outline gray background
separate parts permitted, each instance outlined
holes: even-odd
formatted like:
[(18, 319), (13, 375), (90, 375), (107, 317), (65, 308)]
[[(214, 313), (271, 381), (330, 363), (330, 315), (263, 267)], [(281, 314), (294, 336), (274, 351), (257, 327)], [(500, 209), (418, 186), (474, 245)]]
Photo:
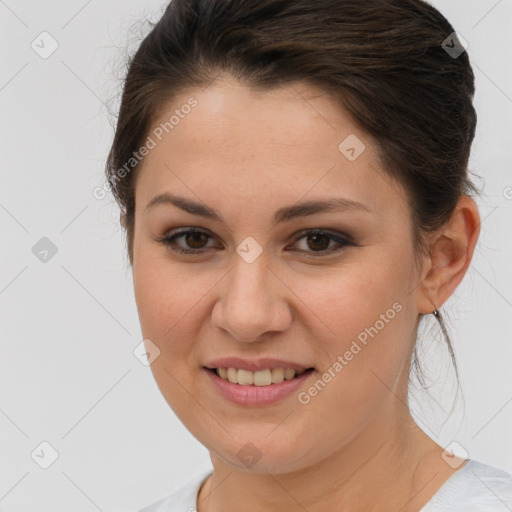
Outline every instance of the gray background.
[[(135, 358), (133, 351), (142, 339), (134, 300), (131, 273), (124, 250), (124, 238), (118, 222), (119, 212), (110, 194), (100, 200), (93, 197), (93, 189), (104, 184), (103, 169), (112, 134), (125, 53), (136, 47), (147, 28), (137, 20), (160, 18), (165, 1), (122, 0), (0, 1), (1, 76), (0, 81), (2, 159), (0, 199), (0, 218), (2, 233), (0, 279), (1, 328), (1, 436), (0, 511), (134, 511), (177, 489), (211, 464), (207, 452), (186, 430), (162, 398), (149, 369)], [(512, 315), (512, 188), (512, 75), (511, 0), (450, 0), (433, 2), (468, 43), (477, 83), (478, 130), (469, 166), (485, 179), (485, 197), (478, 201), (483, 222), (481, 235), (471, 267), (459, 288), (444, 307), (460, 369), (465, 408), (459, 401), (449, 416), (454, 401), (449, 359), (433, 317), (429, 316), (422, 335), (425, 366), (433, 371), (432, 400), (419, 392), (412, 403), (417, 423), (442, 446), (454, 446), (476, 459), (512, 472), (512, 424), (511, 331), (508, 320)], [(47, 247), (46, 236), (58, 251), (44, 262), (32, 252)], [(40, 467), (52, 455), (44, 440), (58, 452), (58, 458), (47, 470)], [(30, 46), (35, 39), (39, 52), (49, 51), (53, 39), (59, 48), (44, 59)]]

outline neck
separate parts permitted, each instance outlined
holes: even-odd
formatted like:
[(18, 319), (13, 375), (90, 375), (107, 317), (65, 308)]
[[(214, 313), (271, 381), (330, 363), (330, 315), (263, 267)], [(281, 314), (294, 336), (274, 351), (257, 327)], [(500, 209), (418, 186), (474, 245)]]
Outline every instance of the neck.
[(268, 511), (282, 512), (295, 511), (299, 508), (313, 512), (329, 510), (342, 510), (346, 512), (397, 510), (404, 512), (417, 512), (433, 495), (454, 471), (441, 458), (442, 448), (419, 429), (405, 407), (400, 402), (401, 414), (396, 409), (389, 412), (386, 418), (380, 418), (372, 422), (348, 443), (336, 450), (327, 458), (294, 472), (274, 474), (268, 472), (258, 473), (241, 470), (228, 465), (221, 459), (212, 454), (213, 473), (201, 488), (198, 497), (198, 512), (218, 512), (243, 508), (245, 512)]

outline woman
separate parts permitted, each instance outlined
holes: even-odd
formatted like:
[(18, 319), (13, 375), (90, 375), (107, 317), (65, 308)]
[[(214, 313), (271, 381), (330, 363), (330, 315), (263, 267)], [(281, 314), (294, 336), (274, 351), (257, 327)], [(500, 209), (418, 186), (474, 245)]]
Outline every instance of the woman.
[(447, 453), (415, 424), (408, 407), (407, 394), (418, 327), (423, 315), (434, 313), (446, 335), (440, 309), (466, 275), (480, 231), (480, 219), (467, 166), (475, 130), (474, 77), (465, 48), (446, 18), (422, 0), (293, 0), (174, 0), (134, 55), (125, 81), (117, 128), (107, 167), (107, 177), (120, 208), (134, 280), (136, 301), (149, 364), (164, 398), (187, 428), (209, 450), (214, 471), (199, 475), (178, 492), (143, 510), (149, 511), (316, 510), (429, 512), (449, 510), (495, 510), (512, 505), (512, 476), (497, 468)]

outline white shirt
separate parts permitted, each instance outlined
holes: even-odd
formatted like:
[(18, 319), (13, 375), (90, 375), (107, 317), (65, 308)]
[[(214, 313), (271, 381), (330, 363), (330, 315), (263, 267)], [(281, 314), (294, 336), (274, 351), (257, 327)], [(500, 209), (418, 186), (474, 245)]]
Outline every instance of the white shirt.
[[(419, 512), (512, 512), (512, 475), (498, 468), (470, 459), (465, 465), (450, 476), (424, 507)], [(209, 470), (203, 472), (191, 480), (184, 486), (173, 494), (150, 505), (138, 512), (196, 512), (198, 492), (202, 484), (213, 471)]]

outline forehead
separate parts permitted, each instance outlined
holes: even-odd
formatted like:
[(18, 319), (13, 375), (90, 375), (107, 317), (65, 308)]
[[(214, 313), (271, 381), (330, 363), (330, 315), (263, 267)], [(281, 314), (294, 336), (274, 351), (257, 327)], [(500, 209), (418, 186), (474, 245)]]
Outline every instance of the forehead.
[(333, 188), (345, 197), (364, 203), (373, 203), (377, 208), (390, 202), (398, 194), (403, 194), (379, 167), (373, 142), (340, 106), (326, 93), (308, 84), (298, 83), (264, 91), (254, 91), (233, 79), (226, 78), (204, 89), (190, 89), (174, 98), (171, 103), (163, 107), (153, 122), (150, 133), (156, 144), (143, 161), (136, 192), (139, 203), (145, 203), (158, 193), (179, 189), (189, 195), (206, 196), (226, 200), (233, 193), (249, 202), (260, 201), (264, 198), (278, 202), (295, 202), (307, 195), (310, 200), (333, 194)]

